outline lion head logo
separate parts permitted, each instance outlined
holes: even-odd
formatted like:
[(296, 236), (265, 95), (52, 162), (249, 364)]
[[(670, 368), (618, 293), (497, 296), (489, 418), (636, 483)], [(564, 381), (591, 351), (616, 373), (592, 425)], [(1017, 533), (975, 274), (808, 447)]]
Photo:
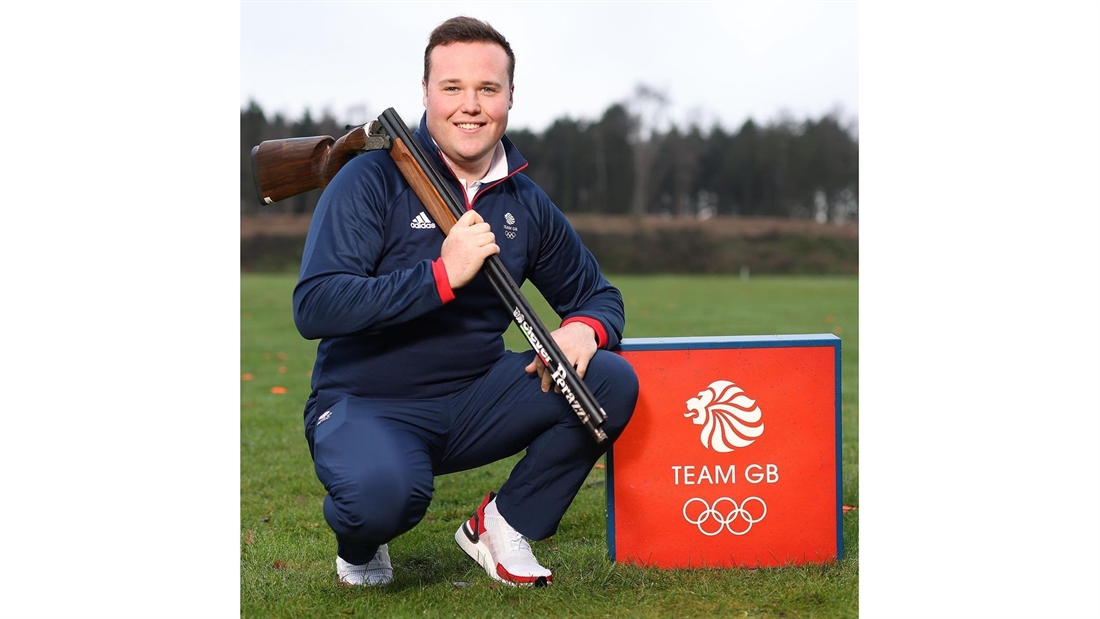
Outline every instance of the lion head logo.
[(719, 452), (732, 452), (736, 448), (743, 448), (752, 444), (762, 433), (764, 429), (761, 412), (754, 399), (748, 397), (743, 390), (732, 382), (724, 380), (718, 380), (713, 382), (696, 397), (687, 400), (685, 417), (691, 418), (693, 424), (703, 426), (700, 439), (704, 446)]

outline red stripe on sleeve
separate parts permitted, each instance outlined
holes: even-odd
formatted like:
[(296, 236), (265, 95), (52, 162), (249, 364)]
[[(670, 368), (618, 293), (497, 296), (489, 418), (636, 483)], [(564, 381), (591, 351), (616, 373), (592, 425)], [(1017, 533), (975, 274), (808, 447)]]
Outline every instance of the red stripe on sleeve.
[(454, 293), (449, 283), (449, 279), (442, 258), (432, 261), (432, 271), (435, 281), (438, 294), (443, 304), (446, 304), (455, 299)]

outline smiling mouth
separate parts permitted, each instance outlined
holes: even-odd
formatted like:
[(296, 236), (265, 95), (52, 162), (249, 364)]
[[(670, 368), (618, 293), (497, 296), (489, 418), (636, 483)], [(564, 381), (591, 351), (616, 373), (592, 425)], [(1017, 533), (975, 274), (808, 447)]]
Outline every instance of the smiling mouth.
[(466, 130), (474, 130), (479, 128), (484, 125), (480, 123), (456, 123), (456, 127)]

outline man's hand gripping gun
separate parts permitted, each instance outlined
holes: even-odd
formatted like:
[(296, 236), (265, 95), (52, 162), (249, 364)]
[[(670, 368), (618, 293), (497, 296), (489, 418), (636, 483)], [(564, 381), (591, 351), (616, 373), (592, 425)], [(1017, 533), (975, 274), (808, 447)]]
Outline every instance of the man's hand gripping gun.
[[(371, 150), (388, 150), (402, 174), (445, 235), (464, 213), (464, 204), (457, 200), (395, 111), (390, 107), (376, 120), (354, 128), (340, 139), (324, 136), (265, 141), (252, 149), (253, 176), (261, 203), (269, 204), (327, 185), (343, 165), (359, 154)], [(493, 287), (535, 352), (551, 372), (552, 379), (577, 416), (599, 444), (608, 439), (601, 427), (606, 419), (605, 413), (504, 267), (496, 254), (486, 260), (483, 267)]]

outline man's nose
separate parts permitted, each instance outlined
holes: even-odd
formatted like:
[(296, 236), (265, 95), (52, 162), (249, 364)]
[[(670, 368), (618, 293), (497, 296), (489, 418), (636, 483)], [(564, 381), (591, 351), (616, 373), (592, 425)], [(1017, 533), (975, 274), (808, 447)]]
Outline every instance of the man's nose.
[(479, 95), (476, 90), (471, 90), (465, 96), (462, 105), (462, 111), (469, 114), (474, 115), (480, 113), (480, 104)]

